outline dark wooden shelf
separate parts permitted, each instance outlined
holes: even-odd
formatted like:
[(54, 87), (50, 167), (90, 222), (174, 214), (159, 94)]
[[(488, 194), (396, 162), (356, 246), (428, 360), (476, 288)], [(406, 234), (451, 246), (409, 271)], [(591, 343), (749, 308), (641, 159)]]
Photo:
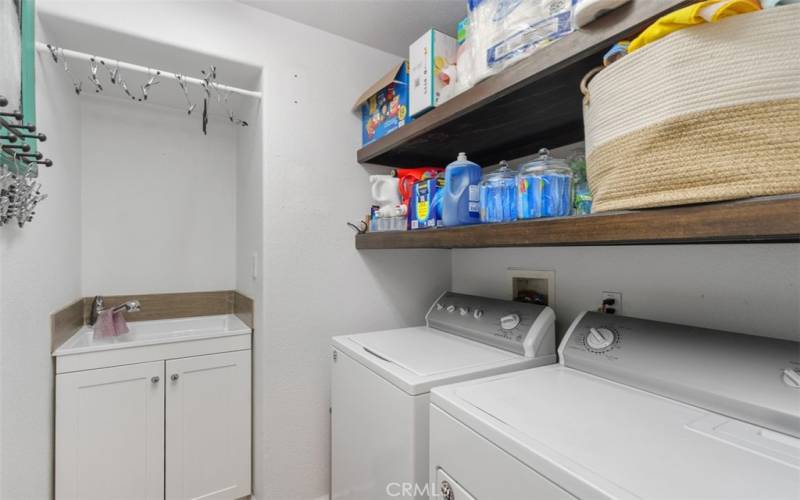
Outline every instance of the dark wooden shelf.
[(541, 147), (553, 148), (583, 140), (582, 100), (578, 83), (590, 69), (600, 64), (602, 53), (617, 41), (634, 33), (665, 12), (691, 2), (684, 0), (635, 0), (604, 16), (593, 23), (542, 49), (532, 56), (475, 86), (401, 128), (358, 151), (357, 158), (360, 163), (380, 164), (394, 167), (443, 166), (454, 160), (459, 151), (466, 151), (471, 159), (482, 165), (488, 165), (534, 153)]
[(800, 242), (800, 194), (714, 203), (631, 211), (611, 212), (581, 216), (541, 219), (503, 224), (488, 224), (438, 229), (398, 232), (369, 233), (356, 236), (356, 249), (449, 248), (478, 248), (487, 247), (607, 245), (748, 242)]

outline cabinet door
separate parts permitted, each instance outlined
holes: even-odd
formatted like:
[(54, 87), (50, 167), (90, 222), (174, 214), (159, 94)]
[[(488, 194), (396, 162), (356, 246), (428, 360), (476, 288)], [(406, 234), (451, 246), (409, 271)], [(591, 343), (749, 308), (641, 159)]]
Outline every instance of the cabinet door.
[(251, 493), (251, 350), (226, 353), (171, 360), (166, 361), (166, 497), (170, 499), (235, 499)]
[(116, 499), (164, 499), (164, 361), (153, 362), (56, 375), (56, 431), (55, 498), (60, 499), (101, 500)]

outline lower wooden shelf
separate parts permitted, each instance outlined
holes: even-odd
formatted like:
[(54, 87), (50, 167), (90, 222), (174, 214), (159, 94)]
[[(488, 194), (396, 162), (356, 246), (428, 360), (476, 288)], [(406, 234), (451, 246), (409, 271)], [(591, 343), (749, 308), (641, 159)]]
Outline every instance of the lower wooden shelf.
[(356, 248), (361, 250), (374, 249), (431, 248), (468, 248), (534, 246), (627, 245), (646, 244), (780, 242), (800, 242), (800, 193), (733, 201), (642, 210), (610, 212), (581, 216), (541, 219), (502, 224), (487, 224), (440, 229), (398, 232), (369, 233), (356, 236)]

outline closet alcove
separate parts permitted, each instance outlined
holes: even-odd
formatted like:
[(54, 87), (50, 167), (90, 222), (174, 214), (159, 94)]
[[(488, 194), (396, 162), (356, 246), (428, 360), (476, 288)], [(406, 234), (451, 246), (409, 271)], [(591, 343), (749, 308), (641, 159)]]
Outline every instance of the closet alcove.
[[(81, 181), (72, 184), (80, 190), (82, 287), (84, 295), (175, 292), (237, 289), (237, 259), (251, 261), (253, 249), (244, 242), (261, 231), (261, 211), (247, 205), (257, 203), (261, 174), (261, 68), (215, 55), (89, 24), (40, 11), (37, 33), (37, 82), (43, 107), (51, 107), (68, 132), (58, 158)], [(216, 70), (216, 83), (248, 90), (257, 95), (243, 95), (212, 84), (207, 93), (201, 85), (185, 82), (185, 92), (177, 80), (156, 74), (158, 70), (199, 78), (213, 66)], [(92, 63), (72, 52), (95, 55), (96, 75), (103, 88), (100, 92), (92, 79)], [(119, 69), (114, 60), (153, 69), (136, 72), (124, 64)], [(208, 114), (205, 134), (203, 130), (204, 99)], [(142, 87), (155, 76), (154, 83), (146, 89), (146, 100)], [(49, 52), (43, 43), (59, 47)], [(119, 84), (123, 80), (129, 93)]]

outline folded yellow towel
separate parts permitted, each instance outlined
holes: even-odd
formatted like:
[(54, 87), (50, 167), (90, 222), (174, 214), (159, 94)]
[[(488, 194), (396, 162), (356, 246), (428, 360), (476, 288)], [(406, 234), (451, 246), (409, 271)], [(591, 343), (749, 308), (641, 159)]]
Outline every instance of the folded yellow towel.
[(716, 22), (726, 17), (739, 14), (753, 12), (761, 9), (760, 1), (756, 0), (705, 0), (664, 15), (653, 23), (631, 42), (628, 48), (628, 54), (671, 33), (689, 27), (707, 22)]

